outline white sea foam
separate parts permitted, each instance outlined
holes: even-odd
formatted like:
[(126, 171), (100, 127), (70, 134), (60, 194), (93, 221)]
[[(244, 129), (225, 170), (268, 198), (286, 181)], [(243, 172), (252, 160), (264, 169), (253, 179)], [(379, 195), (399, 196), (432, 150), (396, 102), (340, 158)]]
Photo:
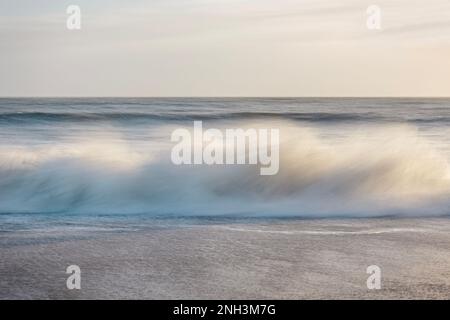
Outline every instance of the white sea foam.
[(431, 231), (423, 228), (381, 228), (377, 229), (357, 230), (352, 231), (334, 230), (278, 230), (262, 229), (248, 228), (236, 227), (220, 226), (216, 226), (216, 228), (232, 231), (243, 232), (253, 232), (274, 234), (289, 235), (316, 235), (320, 236), (327, 235), (372, 235), (392, 233), (423, 233)]
[[(289, 121), (258, 121), (258, 124), (246, 122), (249, 127), (280, 127), (280, 171), (275, 176), (259, 176), (259, 167), (244, 165), (216, 166), (174, 166), (170, 160), (170, 132), (167, 128), (167, 144), (150, 141), (139, 146), (117, 136), (106, 138), (104, 134), (99, 139), (92, 136), (78, 141), (64, 141), (48, 146), (0, 146), (0, 213), (30, 212), (113, 213), (135, 213), (187, 215), (206, 215), (233, 214), (245, 216), (295, 216), (308, 217), (404, 215), (415, 216), (444, 215), (450, 213), (450, 167), (447, 155), (438, 149), (433, 142), (421, 137), (414, 128), (403, 126), (378, 127), (358, 132), (338, 140), (325, 138), (320, 128), (303, 128)], [(161, 136), (166, 132), (161, 128)]]

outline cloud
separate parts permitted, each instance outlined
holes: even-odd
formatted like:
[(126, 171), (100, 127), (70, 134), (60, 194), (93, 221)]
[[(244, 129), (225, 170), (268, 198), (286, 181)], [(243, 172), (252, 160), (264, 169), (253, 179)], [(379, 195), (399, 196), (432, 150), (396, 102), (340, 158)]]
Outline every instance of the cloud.
[[(450, 68), (444, 53), (449, 53), (449, 34), (450, 22), (446, 18), (450, 8), (450, 3), (444, 0), (416, 1), (377, 1), (382, 10), (382, 30), (374, 32), (366, 28), (366, 7), (373, 3), (359, 0), (347, 0), (339, 4), (330, 0), (137, 0), (129, 1), (83, 0), (77, 1), (82, 9), (82, 30), (71, 32), (65, 28), (66, 16), (65, 7), (72, 1), (26, 1), (26, 7), (16, 1), (6, 0), (0, 4), (0, 53), (0, 95), (235, 95), (369, 95), (450, 94), (442, 82)], [(425, 77), (437, 84), (432, 88), (420, 79)], [(344, 83), (341, 73), (346, 75)]]

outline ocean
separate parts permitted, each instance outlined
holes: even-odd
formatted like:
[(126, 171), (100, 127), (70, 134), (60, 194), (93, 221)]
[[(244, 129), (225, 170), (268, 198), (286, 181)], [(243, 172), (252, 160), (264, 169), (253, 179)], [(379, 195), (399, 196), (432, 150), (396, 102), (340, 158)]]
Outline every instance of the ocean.
[[(99, 214), (134, 214), (164, 216), (232, 215), (243, 216), (347, 217), (400, 216), (440, 216), (449, 214), (450, 176), (450, 141), (450, 99), (418, 99), (288, 98), (284, 99), (252, 98), (166, 98), (104, 98), (50, 99), (36, 98), (32, 99), (0, 99), (0, 214), (28, 214), (43, 213), (92, 215)], [(203, 121), (204, 128), (275, 128), (280, 130), (280, 166), (278, 174), (273, 176), (259, 176), (252, 165), (215, 165), (175, 166), (170, 160), (171, 134), (177, 128), (192, 128), (194, 121)]]
[[(450, 99), (425, 98), (0, 98), (0, 299), (49, 299), (165, 298), (169, 299), (348, 298), (449, 298), (450, 286), (450, 225), (448, 217), (450, 210)], [(280, 130), (279, 173), (271, 176), (260, 176), (258, 165), (175, 165), (171, 160), (171, 133), (178, 128), (192, 129), (194, 121), (202, 121), (204, 128), (263, 128)], [(79, 264), (83, 275), (82, 290), (69, 291), (65, 286), (67, 265)], [(366, 267), (377, 264), (383, 271), (383, 290), (369, 291), (366, 286)]]

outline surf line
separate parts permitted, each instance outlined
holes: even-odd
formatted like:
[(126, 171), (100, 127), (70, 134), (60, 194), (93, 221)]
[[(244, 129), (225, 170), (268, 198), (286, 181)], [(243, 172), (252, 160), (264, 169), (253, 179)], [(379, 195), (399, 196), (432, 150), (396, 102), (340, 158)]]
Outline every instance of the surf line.
[(240, 128), (225, 129), (225, 134), (222, 130), (214, 128), (203, 130), (203, 126), (202, 121), (194, 121), (193, 130), (189, 130), (185, 128), (179, 128), (173, 131), (171, 137), (171, 141), (178, 143), (172, 148), (171, 157), (172, 163), (176, 165), (200, 165), (204, 164), (209, 165), (234, 165), (239, 164), (260, 165), (260, 175), (274, 175), (278, 173), (279, 169), (279, 129), (275, 129), (261, 128), (257, 129), (253, 128), (244, 129)]

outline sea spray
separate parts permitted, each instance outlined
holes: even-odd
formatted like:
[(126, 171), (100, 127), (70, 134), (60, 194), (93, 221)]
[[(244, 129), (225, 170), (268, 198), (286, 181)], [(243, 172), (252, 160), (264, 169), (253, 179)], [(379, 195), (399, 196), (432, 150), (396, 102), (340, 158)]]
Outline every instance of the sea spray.
[[(152, 215), (211, 215), (336, 217), (341, 216), (362, 217), (386, 215), (428, 216), (448, 214), (450, 193), (449, 164), (447, 156), (429, 140), (420, 136), (415, 128), (405, 125), (373, 126), (343, 138), (330, 141), (319, 126), (304, 126), (293, 121), (258, 121), (259, 127), (280, 127), (280, 170), (276, 176), (260, 176), (258, 166), (176, 166), (170, 160), (172, 127), (160, 127), (160, 136), (165, 137), (166, 142), (149, 141), (138, 145), (117, 135), (108, 138), (106, 134), (84, 138), (65, 140), (50, 145), (1, 146), (0, 151), (0, 213), (58, 212), (94, 214), (125, 214), (140, 213)], [(240, 124), (243, 128), (255, 127), (255, 123)]]

